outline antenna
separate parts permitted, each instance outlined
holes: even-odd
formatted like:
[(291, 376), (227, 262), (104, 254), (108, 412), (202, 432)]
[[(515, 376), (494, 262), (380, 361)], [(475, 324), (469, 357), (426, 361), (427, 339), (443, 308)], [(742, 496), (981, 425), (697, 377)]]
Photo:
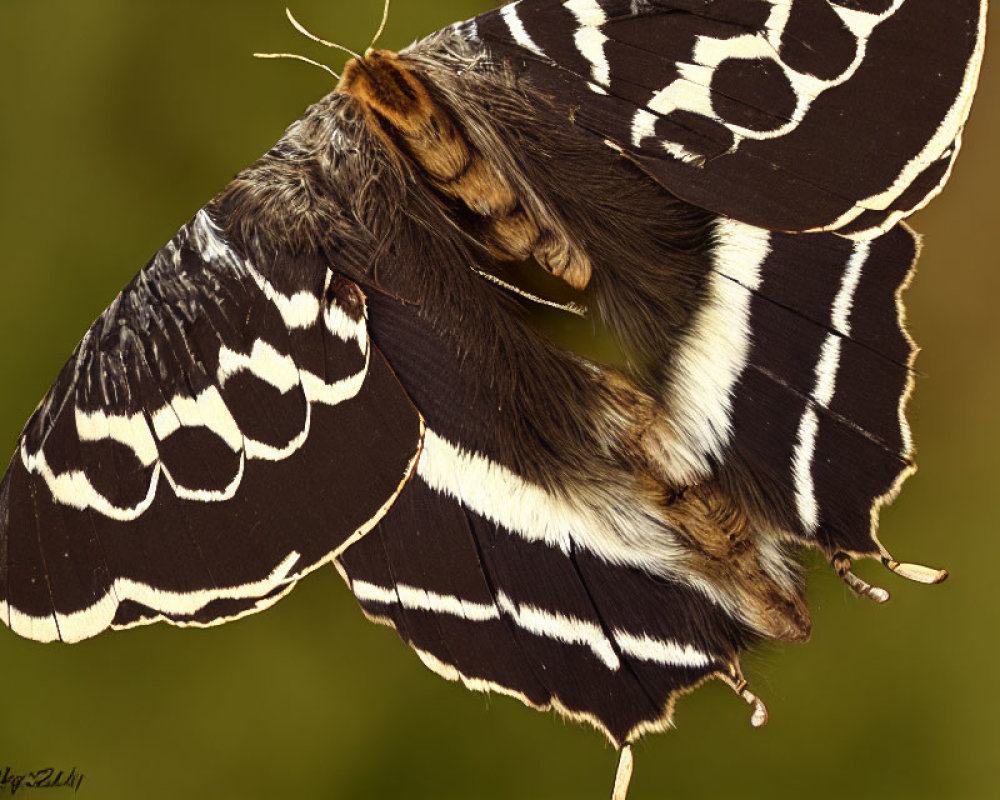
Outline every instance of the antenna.
[(289, 59), (301, 61), (322, 69), (339, 81), (341, 76), (328, 66), (301, 55), (288, 53), (253, 53), (254, 58), (269, 59)]
[[(344, 52), (356, 59), (360, 66), (364, 69), (364, 56), (345, 46), (322, 39), (311, 32), (295, 18), (290, 9), (286, 7), (285, 12), (290, 23), (300, 34), (313, 41), (324, 46)], [(337, 80), (341, 80), (341, 75), (328, 66), (301, 55), (289, 53), (253, 53), (254, 57), (265, 59), (289, 59), (301, 61), (324, 70)], [(370, 53), (383, 33), (387, 23), (390, 5), (390, 0), (385, 0), (382, 19), (378, 29), (370, 45), (365, 51), (366, 55)]]
[(342, 51), (361, 61), (364, 58), (360, 54), (342, 45), (330, 42), (319, 37), (307, 30), (293, 15), (290, 9), (286, 8), (285, 12), (288, 19), (294, 28), (300, 33), (311, 40), (328, 47)]
[(374, 48), (385, 29), (388, 20), (390, 4), (391, 0), (385, 0), (383, 15), (380, 25), (371, 43), (366, 50), (366, 55), (371, 52)]

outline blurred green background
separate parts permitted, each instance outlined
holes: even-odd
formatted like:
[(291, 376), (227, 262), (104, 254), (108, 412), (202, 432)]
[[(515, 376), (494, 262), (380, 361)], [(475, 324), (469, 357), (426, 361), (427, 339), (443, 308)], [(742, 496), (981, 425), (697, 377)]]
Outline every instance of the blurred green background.
[[(644, 741), (638, 748), (634, 798), (1000, 798), (997, 686), (1000, 544), (997, 519), (1000, 437), (998, 349), (1000, 132), (1000, 68), (989, 60), (962, 156), (946, 194), (913, 221), (927, 239), (919, 275), (907, 298), (913, 332), (924, 349), (918, 365), (923, 372), (911, 409), (922, 469), (883, 520), (882, 538), (900, 557), (948, 567), (953, 577), (941, 588), (911, 586), (870, 564), (860, 571), (891, 589), (894, 601), (883, 607), (855, 599), (829, 571), (815, 564), (810, 590), (816, 632), (807, 646), (768, 647), (746, 658), (752, 683), (768, 702), (772, 723), (758, 732), (749, 728), (749, 710), (721, 685), (711, 685), (680, 703), (676, 731)], [(523, 708), (512, 700), (474, 695), (429, 673), (391, 631), (366, 622), (333, 569), (315, 575), (272, 611), (210, 632), (157, 627), (107, 635), (73, 647), (36, 645), (0, 629), (0, 763), (18, 771), (75, 765), (87, 775), (80, 796), (95, 798), (607, 798), (616, 756), (596, 733)], [(340, 59), (295, 35), (283, 20), (283, 0), (137, 2), (130, 0), (4, 2), (0, 24), (0, 166), (0, 450), (11, 452), (22, 424), (87, 326), (154, 251), (237, 171), (269, 147), (306, 104), (329, 90), (327, 75), (300, 64), (253, 61), (253, 50), (296, 51), (338, 64)], [(297, 0), (293, 9), (318, 35), (364, 48), (379, 20), (380, 1)], [(427, 32), (490, 7), (474, 0), (396, 0), (383, 45), (396, 49)]]

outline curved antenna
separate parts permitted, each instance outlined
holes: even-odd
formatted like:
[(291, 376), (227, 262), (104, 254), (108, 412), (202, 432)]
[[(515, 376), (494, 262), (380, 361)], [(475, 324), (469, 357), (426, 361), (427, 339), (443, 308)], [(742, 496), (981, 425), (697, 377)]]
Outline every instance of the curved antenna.
[(253, 57), (263, 59), (289, 59), (301, 61), (319, 68), (327, 72), (339, 81), (342, 77), (338, 73), (328, 66), (301, 55), (288, 53), (254, 53)]
[(313, 34), (297, 21), (290, 10), (286, 7), (285, 12), (288, 19), (294, 28), (300, 33), (311, 40), (328, 47), (342, 51), (361, 61), (363, 60), (363, 56), (345, 46), (327, 41)]
[(389, 14), (390, 0), (385, 0), (383, 15), (380, 25), (371, 43), (366, 50), (366, 54), (372, 51), (384, 31), (387, 24)]

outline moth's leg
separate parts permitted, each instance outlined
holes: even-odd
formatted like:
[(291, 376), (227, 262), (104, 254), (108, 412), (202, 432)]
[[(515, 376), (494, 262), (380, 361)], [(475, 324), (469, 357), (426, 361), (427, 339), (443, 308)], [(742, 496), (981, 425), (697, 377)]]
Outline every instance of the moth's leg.
[[(829, 557), (830, 564), (842, 579), (857, 595), (869, 598), (880, 604), (890, 600), (890, 594), (886, 589), (871, 585), (856, 575), (851, 569), (853, 560), (851, 556), (843, 552), (838, 552)], [(931, 585), (943, 582), (948, 576), (947, 571), (916, 564), (896, 561), (885, 549), (881, 548), (880, 560), (891, 572), (914, 582)]]
[(766, 705), (760, 697), (750, 690), (748, 682), (742, 673), (741, 667), (738, 662), (733, 667), (734, 675), (732, 679), (721, 675), (723, 681), (728, 684), (739, 697), (752, 708), (751, 725), (756, 728), (766, 725), (769, 719), (769, 715)]
[(931, 585), (942, 583), (948, 576), (948, 571), (917, 564), (897, 561), (882, 547), (881, 561), (889, 570), (902, 577), (914, 582)]
[(866, 597), (878, 603), (887, 602), (890, 598), (889, 592), (884, 588), (872, 585), (857, 576), (851, 569), (853, 562), (852, 558), (845, 553), (839, 552), (830, 559), (831, 565), (847, 586), (857, 595), (861, 597)]

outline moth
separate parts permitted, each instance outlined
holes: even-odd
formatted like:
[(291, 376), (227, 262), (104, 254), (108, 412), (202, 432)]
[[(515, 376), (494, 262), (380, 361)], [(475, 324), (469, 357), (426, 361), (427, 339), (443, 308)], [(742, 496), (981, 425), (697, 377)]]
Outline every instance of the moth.
[[(811, 630), (799, 554), (818, 549), (855, 592), (881, 602), (889, 596), (851, 572), (856, 559), (877, 558), (903, 577), (935, 584), (944, 572), (897, 561), (877, 538), (878, 514), (913, 470), (913, 447), (905, 416), (914, 353), (900, 299), (920, 246), (903, 220), (939, 192), (952, 170), (975, 89), (985, 39), (985, 0), (803, 0), (521, 0), (432, 35), (398, 53), (373, 48), (348, 61), (333, 91), (308, 109), (273, 148), (220, 192), (143, 268), (88, 331), (25, 428), (0, 488), (0, 618), (17, 634), (41, 641), (77, 642), (102, 632), (164, 621), (179, 626), (212, 626), (266, 609), (321, 565), (333, 564), (369, 618), (393, 626), (429, 668), (472, 689), (498, 692), (593, 725), (623, 752), (615, 795), (627, 792), (633, 741), (669, 726), (676, 698), (714, 677), (751, 704), (754, 725), (766, 722), (767, 710), (742, 676), (739, 654), (759, 640), (805, 640)], [(610, 333), (626, 358), (616, 367), (562, 349), (527, 323), (533, 304), (588, 317)], [(566, 285), (560, 298), (538, 295), (508, 278), (513, 264)]]

